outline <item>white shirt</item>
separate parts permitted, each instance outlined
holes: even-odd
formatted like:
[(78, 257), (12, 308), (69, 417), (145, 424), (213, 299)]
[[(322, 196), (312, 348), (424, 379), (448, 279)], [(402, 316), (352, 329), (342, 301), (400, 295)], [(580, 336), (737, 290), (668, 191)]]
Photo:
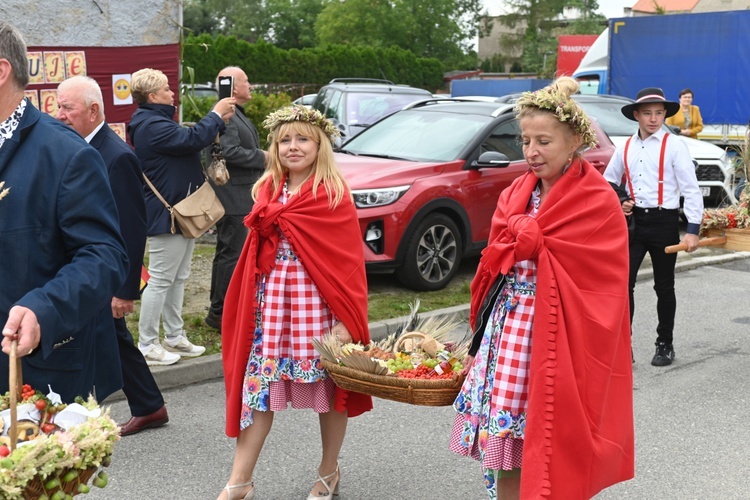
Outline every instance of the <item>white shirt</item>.
[(93, 138), (99, 131), (103, 126), (105, 122), (103, 120), (88, 136), (83, 139), (88, 143), (90, 143)]
[[(686, 144), (677, 135), (669, 135), (665, 151), (662, 207), (668, 209), (677, 209), (680, 205), (680, 195), (684, 196), (684, 205), (683, 209), (689, 223), (701, 225), (703, 211), (703, 198), (698, 184), (694, 165)], [(628, 150), (628, 163), (636, 206), (643, 208), (658, 208), (658, 193), (659, 163), (663, 138), (667, 132), (661, 129), (642, 141), (637, 133), (632, 137)], [(617, 148), (606, 169), (604, 174), (605, 180), (620, 185), (625, 171), (624, 145)], [(626, 191), (631, 192), (626, 184)]]

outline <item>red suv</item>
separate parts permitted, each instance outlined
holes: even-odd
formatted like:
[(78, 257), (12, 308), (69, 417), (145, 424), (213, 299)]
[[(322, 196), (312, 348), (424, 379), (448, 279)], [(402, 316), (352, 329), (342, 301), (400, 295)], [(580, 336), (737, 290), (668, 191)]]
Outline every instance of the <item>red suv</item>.
[[(486, 245), (492, 217), (500, 192), (527, 169), (519, 139), (520, 132), (511, 104), (435, 99), (419, 102), (381, 120), (347, 142), (336, 154), (336, 159), (352, 190), (358, 211), (368, 272), (395, 272), (401, 284), (416, 290), (437, 290), (447, 285), (457, 271), (462, 256), (478, 253)], [(605, 133), (594, 123), (599, 141), (598, 146), (585, 152), (584, 157), (603, 173), (615, 148)]]

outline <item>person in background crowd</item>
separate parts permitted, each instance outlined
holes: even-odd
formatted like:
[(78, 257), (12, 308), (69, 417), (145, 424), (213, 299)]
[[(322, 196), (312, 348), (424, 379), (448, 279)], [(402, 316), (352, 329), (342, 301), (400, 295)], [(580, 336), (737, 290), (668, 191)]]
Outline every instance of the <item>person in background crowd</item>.
[(58, 86), (57, 97), (59, 111), (57, 119), (70, 126), (98, 151), (104, 160), (118, 211), (120, 232), (125, 242), (129, 263), (129, 270), (126, 281), (111, 300), (111, 310), (117, 335), (119, 356), (122, 367), (123, 389), (133, 418), (120, 426), (122, 436), (134, 434), (144, 429), (163, 425), (169, 421), (163, 397), (143, 356), (136, 346), (126, 323), (125, 316), (135, 311), (135, 302), (139, 297), (142, 262), (146, 239), (146, 219), (142, 172), (137, 158), (131, 148), (106, 124), (101, 89), (96, 81), (86, 76), (77, 76), (66, 80)]
[[(191, 128), (183, 127), (174, 121), (174, 94), (170, 88), (166, 75), (158, 70), (147, 68), (133, 73), (131, 77), (131, 93), (138, 106), (128, 127), (130, 138), (145, 175), (170, 205), (175, 205), (197, 190), (205, 181), (200, 152), (213, 142), (216, 135), (224, 131), (226, 123), (234, 114), (234, 97), (226, 98), (218, 102), (212, 111)], [(178, 226), (173, 224), (168, 210), (150, 188), (146, 186), (145, 193), (149, 255), (149, 284), (142, 295), (139, 322), (139, 347), (149, 365), (171, 365), (183, 357), (196, 357), (205, 353), (205, 347), (194, 345), (185, 335), (182, 314), (185, 282), (189, 275), (195, 240), (182, 235)], [(159, 345), (160, 321), (163, 317), (165, 341)]]
[(220, 71), (217, 78), (225, 76), (234, 76), (234, 96), (236, 100), (236, 111), (227, 124), (226, 129), (220, 140), (222, 151), (230, 177), (227, 184), (220, 186), (214, 185), (214, 189), (225, 210), (225, 215), (216, 223), (217, 235), (216, 249), (212, 269), (210, 295), (210, 308), (205, 321), (208, 326), (221, 330), (224, 299), (233, 272), (247, 236), (247, 229), (243, 223), (243, 219), (250, 211), (252, 207), (251, 187), (263, 173), (265, 166), (265, 152), (261, 149), (257, 130), (245, 115), (243, 106), (252, 99), (250, 82), (244, 71), (238, 67), (226, 67)]
[(628, 217), (635, 217), (635, 227), (629, 242), (630, 321), (632, 325), (635, 305), (634, 290), (638, 271), (646, 253), (650, 255), (653, 269), (658, 318), (656, 350), (651, 362), (652, 366), (669, 366), (675, 358), (673, 343), (674, 318), (676, 314), (675, 275), (676, 254), (665, 254), (664, 247), (680, 243), (679, 222), (680, 196), (684, 197), (684, 212), (688, 221), (685, 235), (681, 242), (686, 244), (689, 253), (698, 247), (698, 237), (703, 211), (703, 199), (697, 180), (693, 162), (684, 141), (674, 139), (662, 127), (665, 119), (680, 112), (680, 104), (666, 100), (661, 88), (645, 88), (640, 91), (635, 102), (622, 107), (623, 116), (638, 122), (639, 130), (623, 146), (618, 147), (603, 175), (613, 186), (625, 183), (625, 193), (620, 195), (623, 210)]
[(47, 391), (49, 387), (70, 404), (78, 396), (86, 397), (93, 392), (100, 401), (122, 387), (122, 375), (110, 302), (124, 282), (128, 267), (128, 258), (119, 232), (117, 210), (101, 156), (73, 130), (36, 109), (23, 95), (29, 79), (26, 45), (20, 33), (6, 22), (0, 20), (0, 179), (9, 190), (0, 202), (0, 276), (0, 322), (3, 326), (2, 350), (6, 355), (0, 356), (0, 394), (9, 390), (9, 355), (14, 339), (22, 367), (23, 381), (38, 390)]
[(697, 139), (697, 135), (702, 131), (704, 127), (702, 117), (698, 106), (692, 105), (693, 97), (693, 93), (691, 89), (687, 88), (681, 91), (679, 95), (680, 108), (680, 112), (674, 114), (666, 119), (666, 125), (673, 126), (679, 128), (681, 135)]
[[(269, 167), (251, 191), (256, 204), (244, 223), (249, 227), (249, 234), (230, 284), (225, 303), (222, 334), (222, 347), (226, 392), (226, 434), (238, 438), (230, 479), (218, 499), (254, 498), (253, 473), (276, 411), (285, 410), (291, 402), (293, 409), (310, 408), (319, 414), (322, 456), (318, 469), (319, 476), (307, 500), (329, 500), (339, 492), (341, 478), (338, 457), (346, 433), (347, 419), (372, 409), (372, 397), (338, 389), (324, 368), (311, 342), (330, 332), (343, 341), (369, 343), (367, 288), (363, 253), (356, 211), (350, 191), (334, 160), (332, 145), (338, 129), (319, 112), (302, 106), (291, 106), (272, 113), (264, 123), (270, 134)], [(286, 441), (294, 446), (293, 437), (289, 436)]]
[(487, 245), (471, 285), (470, 321), (475, 335), (463, 367), (467, 376), (454, 404), (456, 415), (449, 445), (452, 451), (481, 461), (489, 499), (589, 499), (604, 488), (634, 476), (634, 436), (627, 282), (625, 252), (615, 250), (627, 246), (628, 231), (616, 196), (595, 168), (580, 156), (583, 149), (596, 146), (596, 138), (589, 119), (571, 96), (579, 87), (573, 78), (563, 77), (537, 92), (525, 92), (516, 104), (524, 156), (530, 169), (500, 194)]

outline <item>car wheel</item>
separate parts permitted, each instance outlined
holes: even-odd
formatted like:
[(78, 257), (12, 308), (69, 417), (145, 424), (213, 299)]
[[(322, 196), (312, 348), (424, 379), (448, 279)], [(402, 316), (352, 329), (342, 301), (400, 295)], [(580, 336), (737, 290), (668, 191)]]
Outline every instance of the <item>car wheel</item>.
[(405, 286), (414, 290), (427, 291), (442, 289), (446, 286), (457, 272), (462, 254), (462, 242), (459, 230), (453, 220), (443, 214), (433, 213), (420, 222), (416, 229), (409, 238), (402, 266), (396, 272), (399, 281)]

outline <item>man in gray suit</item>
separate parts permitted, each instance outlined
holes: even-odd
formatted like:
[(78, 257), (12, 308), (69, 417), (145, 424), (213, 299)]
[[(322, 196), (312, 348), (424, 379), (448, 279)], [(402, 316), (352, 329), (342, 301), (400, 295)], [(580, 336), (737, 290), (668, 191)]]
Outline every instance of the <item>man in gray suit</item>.
[(247, 236), (247, 230), (242, 221), (252, 208), (251, 188), (264, 171), (266, 152), (261, 149), (257, 130), (245, 115), (243, 106), (251, 99), (251, 86), (244, 71), (238, 67), (226, 67), (219, 72), (218, 77), (229, 76), (234, 77), (234, 88), (233, 95), (236, 99), (236, 113), (230, 119), (225, 132), (219, 139), (230, 177), (228, 183), (222, 186), (212, 185), (225, 209), (225, 214), (217, 224), (217, 240), (215, 256), (213, 261), (210, 296), (210, 308), (205, 321), (207, 325), (220, 330), (225, 295), (233, 272)]

